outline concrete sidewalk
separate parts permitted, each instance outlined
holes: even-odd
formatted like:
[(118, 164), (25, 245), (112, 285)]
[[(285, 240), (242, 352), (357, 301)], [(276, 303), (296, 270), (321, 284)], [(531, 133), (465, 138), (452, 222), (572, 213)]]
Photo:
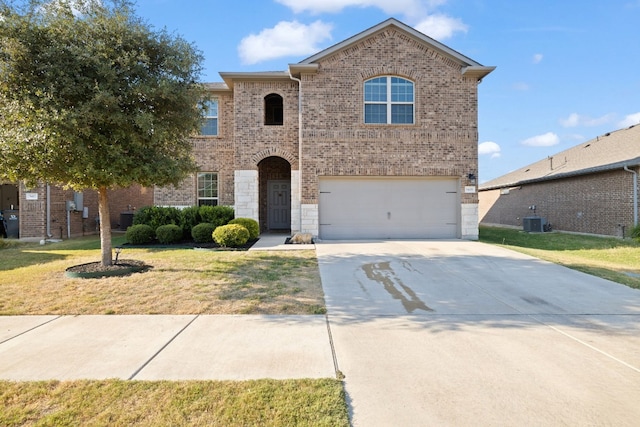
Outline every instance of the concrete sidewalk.
[(193, 315), (179, 316), (163, 315), (91, 316), (12, 316), (0, 317), (0, 379), (21, 381), (56, 379), (61, 380), (114, 378), (144, 380), (210, 380), (239, 380), (269, 378), (279, 379), (335, 377), (334, 360), (325, 316)]

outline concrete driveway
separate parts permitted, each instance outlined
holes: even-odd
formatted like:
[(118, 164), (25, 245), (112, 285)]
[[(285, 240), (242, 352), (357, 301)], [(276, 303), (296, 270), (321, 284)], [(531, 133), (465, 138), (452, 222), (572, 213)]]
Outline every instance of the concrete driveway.
[(640, 291), (493, 246), (467, 241), (386, 241), (382, 242), (322, 242), (316, 245), (338, 370), (343, 372), (354, 426), (499, 425), (594, 425), (637, 426), (640, 419)]

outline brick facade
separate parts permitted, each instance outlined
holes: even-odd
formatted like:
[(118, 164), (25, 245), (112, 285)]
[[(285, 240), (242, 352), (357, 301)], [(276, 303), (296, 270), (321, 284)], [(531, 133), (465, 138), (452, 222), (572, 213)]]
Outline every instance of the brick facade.
[[(303, 76), (303, 171), (314, 171), (303, 176), (302, 204), (318, 204), (318, 176), (445, 176), (460, 177), (467, 186), (466, 175), (477, 172), (477, 79), (461, 77), (461, 66), (426, 46), (417, 42), (392, 27), (363, 40), (348, 50), (338, 52), (320, 62), (318, 74)], [(378, 125), (364, 124), (363, 91), (364, 81), (380, 75), (395, 75), (409, 79), (415, 83), (415, 125)], [(475, 194), (462, 194), (462, 203), (478, 203)]]
[[(98, 208), (98, 196), (96, 191), (90, 190), (82, 191), (82, 206), (67, 212), (67, 201), (74, 201), (74, 190), (66, 190), (59, 186), (40, 184), (32, 188), (28, 188), (22, 183), (18, 185), (7, 185), (5, 190), (8, 194), (8, 187), (18, 187), (18, 196), (15, 202), (11, 203), (19, 213), (19, 239), (38, 240), (50, 238), (57, 239), (64, 239), (99, 233)], [(118, 229), (120, 222), (120, 213), (129, 210), (133, 211), (139, 207), (153, 205), (153, 189), (135, 185), (126, 189), (109, 190), (109, 197), (111, 225), (113, 229)], [(1, 209), (6, 210), (11, 207), (3, 205)]]
[[(210, 84), (211, 95), (219, 101), (218, 136), (193, 138), (194, 154), (201, 171), (218, 172), (219, 204), (235, 206), (236, 216), (247, 216), (258, 220), (264, 231), (266, 222), (266, 184), (269, 179), (283, 179), (291, 181), (291, 230), (318, 234), (318, 214), (319, 176), (417, 176), (452, 177), (459, 180), (461, 237), (477, 239), (477, 192), (464, 192), (465, 186), (476, 186), (468, 178), (469, 174), (477, 174), (477, 87), (479, 79), (491, 71), (492, 67), (484, 67), (419, 34), (394, 20), (389, 20), (356, 37), (343, 48), (322, 52), (311, 62), (290, 67), (289, 72), (243, 73), (220, 73), (226, 84)], [(385, 75), (397, 76), (411, 80), (415, 88), (415, 122), (410, 125), (364, 125), (363, 86), (367, 79)], [(190, 177), (179, 187), (156, 188), (154, 195), (156, 205), (185, 206), (196, 204), (196, 177)], [(278, 94), (283, 100), (283, 121), (281, 125), (265, 125), (265, 97)], [(274, 173), (272, 158), (279, 158), (280, 164)], [(482, 69), (476, 74), (466, 72), (466, 68)]]
[[(44, 239), (48, 238), (63, 239), (98, 233), (96, 218), (98, 214), (98, 198), (96, 191), (86, 191), (82, 192), (83, 209), (67, 211), (67, 201), (74, 201), (74, 191), (64, 189), (58, 186), (49, 186), (42, 184), (32, 188), (26, 188), (23, 183), (19, 185), (19, 206), (15, 207), (19, 210), (19, 238), (24, 239)], [(49, 215), (46, 214), (49, 208)]]
[(481, 192), (479, 208), (481, 223), (522, 227), (522, 218), (533, 215), (529, 207), (535, 204), (537, 216), (545, 217), (555, 230), (622, 237), (628, 234), (633, 225), (633, 175), (621, 169), (611, 171), (578, 176), (523, 185), (506, 189), (496, 189)]

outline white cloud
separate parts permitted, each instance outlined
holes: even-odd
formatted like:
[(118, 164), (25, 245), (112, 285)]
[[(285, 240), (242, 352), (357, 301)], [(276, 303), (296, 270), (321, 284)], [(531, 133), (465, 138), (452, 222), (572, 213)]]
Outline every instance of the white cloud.
[(376, 7), (382, 10), (389, 15), (402, 14), (409, 16), (420, 13), (425, 13), (427, 9), (431, 9), (445, 3), (448, 0), (431, 0), (427, 1), (417, 0), (275, 0), (279, 3), (289, 8), (295, 13), (309, 12), (314, 14), (327, 13), (337, 13), (348, 7)]
[(640, 112), (636, 113), (625, 116), (623, 120), (618, 123), (618, 126), (621, 128), (629, 127), (630, 126), (640, 124)]
[(459, 19), (435, 12), (438, 7), (445, 4), (450, 0), (275, 0), (281, 4), (289, 8), (295, 13), (309, 12), (313, 14), (328, 13), (337, 13), (348, 7), (358, 7), (362, 8), (373, 7), (381, 10), (390, 16), (401, 15), (410, 23), (414, 24), (415, 29), (436, 39), (447, 39), (457, 32), (464, 32), (468, 31), (468, 26)]
[(532, 62), (535, 64), (539, 64), (543, 59), (543, 54), (539, 53), (537, 53), (533, 55)]
[(603, 125), (612, 122), (614, 115), (613, 113), (609, 113), (597, 118), (592, 118), (588, 116), (577, 114), (579, 113), (571, 113), (568, 117), (564, 119), (560, 119), (559, 121), (562, 126), (567, 128), (572, 127), (582, 126), (587, 127), (591, 127)]
[(565, 119), (560, 119), (560, 124), (564, 127), (577, 127), (580, 121), (580, 116), (576, 113), (572, 113)]
[(468, 26), (459, 19), (440, 14), (434, 14), (422, 19), (415, 27), (415, 29), (435, 39), (440, 40), (446, 39), (452, 37), (455, 32), (467, 32)]
[(262, 30), (259, 34), (251, 34), (242, 40), (238, 48), (239, 56), (244, 64), (254, 64), (263, 61), (288, 56), (295, 56), (311, 54), (321, 50), (319, 43), (331, 38), (332, 25), (319, 20), (307, 26), (296, 21), (281, 21), (275, 27)]
[(559, 138), (554, 132), (549, 132), (544, 134), (535, 136), (527, 139), (521, 142), (523, 145), (535, 147), (546, 147), (556, 145), (560, 142)]
[(478, 148), (478, 155), (490, 155), (491, 158), (495, 158), (500, 157), (501, 153), (501, 149), (500, 145), (494, 142), (490, 141), (479, 143)]

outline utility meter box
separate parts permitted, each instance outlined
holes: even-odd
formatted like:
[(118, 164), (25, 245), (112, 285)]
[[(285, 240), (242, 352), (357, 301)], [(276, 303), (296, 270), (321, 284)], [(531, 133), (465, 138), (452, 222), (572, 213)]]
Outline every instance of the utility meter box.
[(83, 211), (84, 206), (83, 201), (83, 193), (81, 192), (74, 192), (74, 196), (73, 200), (75, 204), (75, 211)]

